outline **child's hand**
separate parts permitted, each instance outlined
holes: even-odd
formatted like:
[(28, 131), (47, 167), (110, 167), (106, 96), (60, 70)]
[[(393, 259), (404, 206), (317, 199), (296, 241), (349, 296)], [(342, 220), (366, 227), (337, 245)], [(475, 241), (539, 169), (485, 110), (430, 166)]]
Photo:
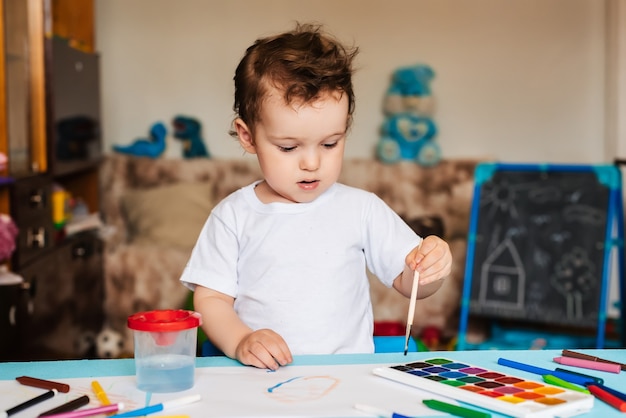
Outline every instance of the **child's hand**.
[(277, 333), (269, 329), (263, 329), (254, 331), (244, 337), (239, 343), (236, 349), (236, 358), (243, 364), (267, 369), (276, 370), (280, 367), (290, 363), (293, 361), (291, 353), (284, 339)]
[(431, 283), (444, 278), (450, 274), (452, 262), (452, 256), (448, 244), (438, 236), (430, 235), (423, 239), (421, 245), (412, 250), (406, 257), (406, 264), (410, 270), (416, 270), (420, 273), (419, 278), (420, 285)]

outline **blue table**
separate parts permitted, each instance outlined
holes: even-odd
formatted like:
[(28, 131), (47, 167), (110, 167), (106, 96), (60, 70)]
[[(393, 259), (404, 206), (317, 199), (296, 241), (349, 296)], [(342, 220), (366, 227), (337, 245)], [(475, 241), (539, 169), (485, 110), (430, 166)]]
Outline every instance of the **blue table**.
[[(320, 355), (296, 356), (293, 365), (297, 366), (314, 365), (352, 365), (365, 364), (404, 363), (436, 357), (445, 357), (528, 379), (542, 381), (540, 376), (499, 365), (496, 360), (501, 357), (549, 369), (560, 367), (604, 378), (605, 385), (626, 392), (626, 371), (618, 374), (560, 366), (552, 361), (553, 358), (561, 355), (561, 350), (513, 351), (493, 351), (422, 352), (411, 352), (406, 357), (401, 353), (390, 353), (351, 355)], [(23, 375), (34, 376), (44, 379), (56, 380), (79, 377), (131, 376), (135, 374), (134, 359), (115, 359), (113, 360), (84, 360), (0, 363), (0, 380), (11, 380)], [(196, 359), (197, 368), (214, 367), (241, 367), (238, 362), (224, 357), (204, 357)], [(592, 412), (578, 416), (585, 417), (623, 417), (623, 414), (596, 398)], [(604, 350), (575, 350), (626, 364), (626, 349), (606, 349)], [(353, 417), (365, 417), (366, 415), (355, 412)], [(18, 418), (29, 416), (26, 414), (14, 416)], [(494, 413), (493, 417), (502, 416)]]

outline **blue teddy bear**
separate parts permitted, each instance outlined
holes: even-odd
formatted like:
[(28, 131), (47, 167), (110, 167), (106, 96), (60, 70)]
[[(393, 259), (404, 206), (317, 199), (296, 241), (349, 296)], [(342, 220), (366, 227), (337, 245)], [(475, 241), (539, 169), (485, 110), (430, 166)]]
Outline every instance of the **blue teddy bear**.
[(413, 160), (419, 164), (425, 166), (433, 166), (439, 162), (441, 153), (439, 146), (433, 139), (437, 132), (436, 124), (430, 118), (409, 113), (402, 113), (388, 117), (383, 126), (382, 131), (382, 136), (377, 145), (377, 153), (380, 160), (386, 163), (393, 163), (403, 160)]
[(434, 166), (441, 160), (441, 149), (434, 139), (437, 133), (437, 128), (431, 117), (433, 110), (433, 102), (430, 83), (434, 76), (434, 71), (427, 65), (417, 65), (409, 67), (402, 67), (395, 71), (385, 97), (384, 110), (386, 118), (381, 130), (381, 138), (377, 145), (376, 151), (380, 160), (386, 163), (393, 163), (403, 160), (412, 160), (423, 166)]

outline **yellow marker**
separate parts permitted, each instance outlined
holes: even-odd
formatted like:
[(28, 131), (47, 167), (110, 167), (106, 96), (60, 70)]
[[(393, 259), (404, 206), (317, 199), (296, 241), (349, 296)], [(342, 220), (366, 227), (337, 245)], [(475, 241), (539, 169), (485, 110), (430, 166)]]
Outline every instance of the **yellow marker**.
[(103, 406), (109, 405), (111, 404), (105, 392), (101, 386), (97, 381), (92, 381), (91, 384), (93, 391)]

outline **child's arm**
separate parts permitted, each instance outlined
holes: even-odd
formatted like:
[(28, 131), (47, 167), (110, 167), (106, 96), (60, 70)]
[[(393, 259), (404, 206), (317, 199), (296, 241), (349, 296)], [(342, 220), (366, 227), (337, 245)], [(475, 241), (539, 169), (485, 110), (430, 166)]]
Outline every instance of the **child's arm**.
[(393, 287), (406, 297), (410, 297), (414, 273), (416, 269), (420, 273), (419, 278), (419, 288), (417, 298), (422, 299), (427, 297), (436, 292), (441, 286), (443, 282), (442, 279), (450, 274), (452, 262), (452, 256), (448, 244), (442, 239), (435, 235), (431, 235), (423, 239), (421, 245), (413, 249), (405, 258), (405, 267), (403, 272), (394, 280)]
[(197, 285), (194, 294), (194, 307), (202, 316), (202, 328), (211, 342), (229, 357), (236, 359), (243, 364), (275, 370), (280, 366), (292, 362), (292, 357), (289, 349), (283, 338), (272, 330), (266, 329), (254, 331), (244, 324), (237, 315), (234, 309), (234, 298), (220, 292)]

